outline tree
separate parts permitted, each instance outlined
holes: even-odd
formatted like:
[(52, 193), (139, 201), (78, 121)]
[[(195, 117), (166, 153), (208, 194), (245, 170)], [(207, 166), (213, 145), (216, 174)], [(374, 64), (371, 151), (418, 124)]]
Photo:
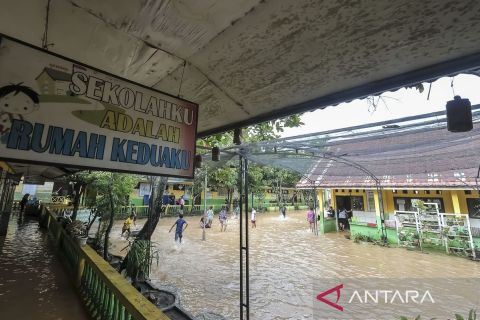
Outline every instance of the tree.
[(82, 196), (85, 192), (87, 186), (92, 183), (95, 179), (95, 174), (91, 171), (81, 171), (74, 174), (71, 174), (65, 177), (65, 181), (70, 184), (73, 184), (73, 200), (72, 202), (73, 206), (73, 210), (71, 218), (72, 220), (76, 220), (78, 209), (80, 204), (80, 200)]
[(150, 240), (153, 233), (155, 229), (164, 210), (163, 204), (162, 200), (164, 191), (166, 187), (168, 181), (168, 177), (154, 177), (150, 176), (149, 179), (151, 183), (152, 187), (152, 193), (150, 199), (149, 210), (149, 214), (148, 218), (146, 222), (138, 234), (137, 239), (144, 240)]
[(207, 191), (203, 189), (205, 189), (205, 174), (206, 176), (209, 169), (208, 170), (206, 166), (203, 168), (196, 168), (195, 171), (193, 183), (192, 188), (192, 204), (190, 212), (191, 214), (194, 210), (194, 208), (195, 204), (199, 204), (200, 203), (199, 199), (200, 199), (203, 191)]
[[(243, 128), (242, 137), (243, 142), (255, 142), (276, 139), (280, 137), (279, 133), (283, 132), (285, 128), (290, 128), (302, 126), (304, 124), (301, 120), (300, 115), (293, 115), (275, 120), (269, 121)], [(217, 146), (221, 148), (229, 146), (233, 144), (233, 132), (229, 131), (221, 134), (214, 135), (198, 140), (197, 144), (206, 147), (212, 147)]]
[(94, 175), (95, 178), (93, 184), (97, 191), (98, 192), (96, 201), (97, 209), (103, 217), (102, 222), (105, 226), (105, 230), (103, 248), (103, 255), (104, 259), (108, 260), (109, 237), (114, 221), (115, 215), (120, 211), (121, 207), (127, 205), (126, 200), (133, 188), (137, 179), (134, 175), (119, 173), (99, 172), (95, 172)]
[(142, 280), (148, 276), (150, 264), (152, 260), (152, 254), (151, 237), (165, 208), (162, 201), (164, 191), (168, 182), (168, 178), (164, 177), (156, 177), (150, 176), (148, 178), (152, 186), (152, 190), (149, 207), (149, 215), (147, 220), (132, 244), (127, 254), (123, 260), (121, 265), (120, 270), (126, 270), (127, 274), (135, 281)]
[[(279, 133), (284, 131), (284, 128), (291, 127), (297, 127), (303, 125), (299, 115), (294, 115), (266, 122), (244, 128), (242, 134), (242, 138), (243, 142), (255, 142), (275, 139), (280, 137)], [(209, 185), (216, 189), (223, 188), (227, 188), (227, 202), (229, 207), (231, 207), (232, 199), (233, 194), (237, 185), (238, 173), (238, 161), (230, 161), (228, 164), (220, 168), (216, 168), (209, 170), (208, 175)], [(264, 172), (267, 167), (251, 164), (249, 168), (249, 188), (252, 193), (259, 195), (264, 192), (260, 188), (266, 185), (263, 177), (268, 175), (268, 172)], [(200, 140), (198, 144), (207, 147), (212, 147), (217, 146), (221, 148), (229, 146), (233, 144), (233, 132), (226, 132), (226, 133), (214, 135)], [(281, 174), (290, 178), (286, 170), (280, 170)]]
[(224, 187), (227, 191), (226, 205), (228, 206), (228, 211), (230, 208), (232, 203), (234, 191), (237, 184), (238, 172), (237, 168), (235, 166), (229, 167), (231, 166), (225, 166), (225, 167), (214, 169), (209, 180), (210, 184), (219, 187)]
[(264, 190), (265, 184), (265, 168), (259, 165), (253, 164), (248, 167), (248, 173), (249, 191), (254, 198), (256, 196), (258, 200), (263, 200), (265, 193), (265, 188)]
[(286, 203), (289, 199), (285, 199), (283, 192), (283, 187), (295, 187), (296, 182), (301, 178), (300, 174), (296, 172), (284, 169), (275, 168), (269, 167), (264, 167), (264, 172), (265, 176), (264, 179), (265, 183), (270, 185), (274, 191), (276, 195), (278, 207)]

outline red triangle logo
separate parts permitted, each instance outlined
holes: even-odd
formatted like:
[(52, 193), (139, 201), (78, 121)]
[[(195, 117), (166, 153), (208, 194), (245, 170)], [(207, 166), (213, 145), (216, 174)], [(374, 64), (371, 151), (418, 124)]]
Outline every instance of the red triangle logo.
[[(337, 304), (340, 298), (340, 290), (343, 289), (343, 284), (341, 284), (337, 286), (323, 292), (317, 295), (317, 300), (318, 300), (340, 311), (343, 311), (343, 307)], [(324, 297), (334, 292), (336, 292), (337, 298), (335, 302), (332, 302)]]

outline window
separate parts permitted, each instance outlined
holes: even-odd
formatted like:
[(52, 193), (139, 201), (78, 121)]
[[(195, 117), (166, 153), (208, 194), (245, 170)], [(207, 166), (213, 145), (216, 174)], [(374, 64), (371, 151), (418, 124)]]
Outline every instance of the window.
[(367, 190), (367, 209), (370, 212), (375, 212), (375, 205), (374, 192), (370, 190)]
[(362, 211), (364, 211), (364, 207), (363, 198), (362, 196), (337, 196), (336, 199), (337, 209), (339, 210), (343, 208), (347, 210)]
[(443, 201), (443, 199), (439, 198), (425, 198), (417, 197), (413, 198), (399, 197), (394, 197), (394, 202), (395, 210), (404, 211), (416, 211), (416, 209), (412, 206), (412, 202), (416, 199), (418, 199), (426, 203), (435, 203), (438, 205), (439, 211), (440, 212), (444, 213), (445, 211)]
[(470, 218), (479, 219), (480, 219), (480, 199), (471, 198), (467, 198), (467, 204), (469, 216)]
[(360, 211), (364, 211), (364, 207), (363, 198), (362, 196), (352, 196), (351, 199), (352, 206), (352, 210)]

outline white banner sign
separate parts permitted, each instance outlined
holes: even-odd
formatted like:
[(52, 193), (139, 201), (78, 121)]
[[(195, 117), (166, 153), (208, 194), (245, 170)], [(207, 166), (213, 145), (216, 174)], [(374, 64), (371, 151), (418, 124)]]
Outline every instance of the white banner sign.
[(0, 35), (0, 158), (28, 162), (49, 164), (69, 167), (90, 168), (138, 173), (184, 177), (193, 177), (193, 164), (198, 114), (198, 105), (106, 73)]

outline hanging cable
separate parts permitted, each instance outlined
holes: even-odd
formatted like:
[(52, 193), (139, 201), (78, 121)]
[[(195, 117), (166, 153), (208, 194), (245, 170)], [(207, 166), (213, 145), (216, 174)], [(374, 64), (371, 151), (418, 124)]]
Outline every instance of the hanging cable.
[(453, 95), (455, 98), (454, 83), (454, 77), (452, 77), (451, 80), (451, 86), (450, 84), (452, 91)]
[(45, 22), (45, 26), (43, 35), (42, 40), (42, 48), (46, 50), (48, 50), (48, 46), (52, 44), (49, 44), (48, 41), (48, 34), (49, 18), (50, 6), (51, 0), (47, 0), (46, 13)]
[(429, 88), (427, 96), (427, 102), (429, 100), (432, 86), (432, 82), (430, 82)]
[(480, 191), (479, 187), (478, 180), (480, 177), (480, 165), (479, 165), (477, 173), (477, 176), (475, 177), (476, 189), (478, 191)]
[(180, 81), (179, 88), (178, 92), (177, 97), (180, 97), (181, 90), (183, 82), (185, 70), (186, 68), (186, 60), (184, 60), (182, 73)]

